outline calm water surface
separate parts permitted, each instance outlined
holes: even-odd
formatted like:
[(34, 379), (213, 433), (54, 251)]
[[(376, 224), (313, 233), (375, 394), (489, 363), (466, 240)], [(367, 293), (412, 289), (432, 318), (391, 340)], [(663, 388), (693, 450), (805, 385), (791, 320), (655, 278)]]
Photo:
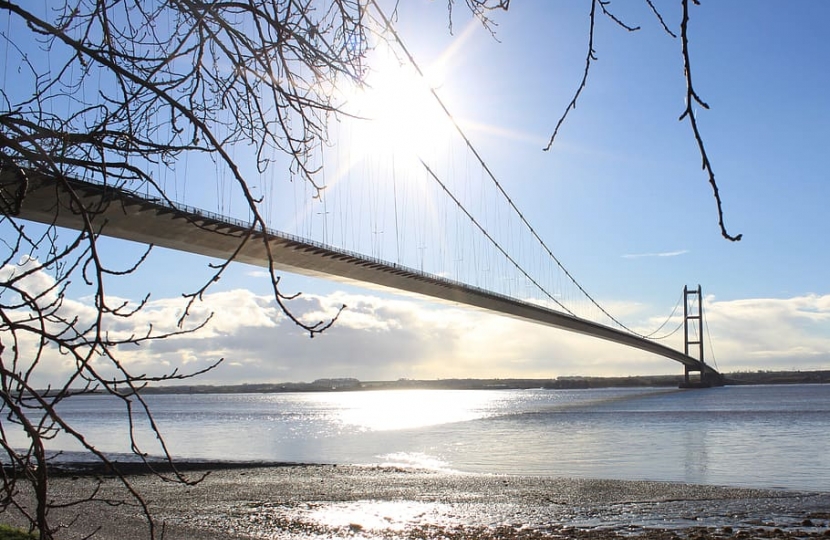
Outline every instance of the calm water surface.
[[(701, 390), (652, 389), (423, 391), (413, 390), (307, 394), (172, 395), (146, 397), (172, 453), (180, 458), (203, 459), (409, 465), (459, 471), (624, 479), (646, 479), (711, 484), (830, 491), (830, 385), (736, 386)], [(127, 429), (123, 411), (111, 397), (74, 397), (63, 407), (63, 416), (106, 452), (128, 452)], [(159, 447), (145, 426), (137, 427), (145, 451), (156, 455)], [(76, 450), (71, 441), (58, 438), (53, 449)]]

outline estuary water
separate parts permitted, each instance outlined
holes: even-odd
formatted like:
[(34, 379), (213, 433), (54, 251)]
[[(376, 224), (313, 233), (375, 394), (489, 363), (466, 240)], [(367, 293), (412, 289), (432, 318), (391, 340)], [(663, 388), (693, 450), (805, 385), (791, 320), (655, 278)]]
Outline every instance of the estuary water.
[[(402, 390), (323, 393), (150, 395), (145, 398), (172, 454), (180, 459), (351, 464), (377, 464), (422, 467), (449, 471), (633, 480), (653, 480), (720, 485), (830, 491), (830, 385), (774, 385), (685, 390), (661, 388), (566, 390)], [(103, 451), (115, 454), (129, 452), (128, 428), (122, 404), (106, 395), (70, 398), (60, 410), (64, 418)], [(144, 452), (159, 454), (159, 447), (145, 421), (137, 420), (137, 436)], [(66, 457), (76, 456), (77, 445), (63, 436), (52, 442), (52, 449), (67, 451)]]

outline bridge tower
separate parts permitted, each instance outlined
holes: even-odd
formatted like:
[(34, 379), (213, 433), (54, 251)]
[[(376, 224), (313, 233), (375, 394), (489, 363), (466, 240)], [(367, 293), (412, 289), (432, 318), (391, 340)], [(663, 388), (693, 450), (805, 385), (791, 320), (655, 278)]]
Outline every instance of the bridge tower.
[[(705, 374), (705, 368), (703, 338), (703, 325), (702, 298), (701, 285), (694, 289), (690, 289), (684, 285), (684, 353), (700, 361), (699, 368), (685, 365), (684, 382), (680, 385), (685, 388), (708, 386)], [(690, 378), (690, 373), (699, 373), (698, 377)], [(694, 329), (696, 325), (697, 331), (690, 335), (690, 328)]]

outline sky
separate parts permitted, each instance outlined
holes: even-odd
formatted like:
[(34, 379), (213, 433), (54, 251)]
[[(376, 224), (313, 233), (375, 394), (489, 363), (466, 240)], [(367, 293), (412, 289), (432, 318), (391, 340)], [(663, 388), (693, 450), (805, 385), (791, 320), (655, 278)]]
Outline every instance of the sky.
[[(675, 306), (684, 286), (702, 285), (709, 342), (705, 354), (721, 371), (830, 369), (830, 286), (827, 282), (830, 186), (827, 158), (830, 147), (830, 41), (825, 38), (830, 4), (805, 0), (743, 3), (705, 0), (692, 8), (689, 30), (694, 87), (710, 109), (694, 108), (723, 198), (725, 224), (731, 234), (743, 234), (740, 243), (721, 238), (714, 199), (687, 121), (677, 121), (686, 104), (680, 42), (665, 33), (645, 2), (610, 3), (609, 10), (640, 31), (628, 32), (598, 15), (594, 45), (596, 56), (586, 86), (550, 151), (541, 151), (582, 79), (587, 43), (589, 1), (513, 1), (508, 12), (493, 13), (495, 37), (456, 5), (450, 33), (445, 3), (415, 0), (399, 4), (395, 27), (436, 90), (529, 222), (581, 285), (619, 319), (643, 332), (660, 326)], [(331, 376), (369, 380), (495, 377), (618, 376), (683, 372), (679, 364), (638, 350), (457, 305), (285, 273), (281, 283), (286, 292), (303, 292), (291, 309), (310, 320), (331, 316), (342, 303), (348, 306), (332, 329), (312, 340), (276, 310), (263, 269), (236, 264), (210, 290), (194, 315), (215, 313), (205, 330), (121, 352), (135, 371), (195, 370), (223, 357), (225, 362), (193, 383), (212, 384), (305, 381)], [(413, 217), (425, 215), (416, 205), (382, 241), (371, 235), (390, 228), (391, 218), (367, 222), (365, 231), (346, 233), (340, 217), (325, 218), (330, 209), (314, 207), (306, 190), (277, 169), (265, 194), (273, 198), (274, 227), (284, 230), (303, 222), (327, 239), (352, 235), (376, 239), (359, 247), (367, 254), (387, 258), (406, 240), (412, 256), (406, 263), (417, 268), (421, 254), (434, 252)], [(129, 325), (172, 328), (182, 307), (181, 293), (195, 289), (210, 276), (209, 259), (156, 248), (137, 274), (113, 283), (110, 293), (135, 302), (151, 291), (150, 303)], [(363, 145), (334, 143), (326, 178), (332, 182), (331, 208), (351, 205), (353, 216), (365, 210), (337, 186), (382, 163), (380, 138)], [(115, 264), (135, 259), (144, 248), (126, 242), (105, 240), (106, 254)], [(190, 187), (188, 203), (216, 211), (215, 188)], [(654, 2), (670, 26), (677, 29), (680, 18), (679, 2)], [(79, 293), (71, 302), (80, 313), (89, 308), (89, 297)], [(426, 118), (413, 104), (414, 117), (395, 117), (394, 124)], [(443, 149), (440, 135), (426, 135), (427, 145)], [(485, 279), (468, 252), (469, 274)], [(466, 165), (460, 177), (480, 177), (477, 167)], [(54, 359), (50, 377), (65, 371), (60, 358)], [(469, 185), (469, 200), (488, 200)], [(400, 190), (416, 193), (402, 173)], [(455, 234), (458, 245), (470, 242), (467, 232)], [(454, 161), (433, 157), (446, 171)], [(399, 99), (409, 83), (398, 86), (391, 84)], [(383, 62), (373, 80), (382, 87)], [(468, 155), (454, 149), (455, 158), (469, 163)], [(514, 217), (496, 228), (518, 227)], [(384, 206), (365, 196), (360, 204)], [(666, 344), (683, 347), (676, 334)], [(408, 128), (409, 137), (425, 128)], [(411, 148), (424, 142), (406, 139)]]

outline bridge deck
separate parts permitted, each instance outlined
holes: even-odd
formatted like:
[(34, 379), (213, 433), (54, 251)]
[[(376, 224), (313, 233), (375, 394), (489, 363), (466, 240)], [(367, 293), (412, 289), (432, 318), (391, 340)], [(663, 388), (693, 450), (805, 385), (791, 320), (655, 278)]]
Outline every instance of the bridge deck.
[[(368, 283), (471, 306), (633, 347), (677, 361), (695, 370), (700, 370), (700, 362), (696, 359), (658, 343), (609, 327), (537, 305), (429, 274), (274, 231), (252, 231), (249, 224), (196, 209), (145, 198), (139, 194), (98, 184), (74, 180), (63, 182), (41, 176), (30, 175), (26, 194), (18, 209), (14, 202), (21, 183), (11, 172), (3, 170), (0, 174), (0, 203), (4, 214), (14, 214), (23, 219), (79, 230), (83, 224), (69, 188), (88, 211), (94, 228), (103, 235), (224, 259), (235, 255), (236, 261), (265, 267), (269, 266), (268, 249), (276, 269), (306, 275), (359, 283)], [(711, 367), (705, 366), (706, 373), (716, 373)]]

